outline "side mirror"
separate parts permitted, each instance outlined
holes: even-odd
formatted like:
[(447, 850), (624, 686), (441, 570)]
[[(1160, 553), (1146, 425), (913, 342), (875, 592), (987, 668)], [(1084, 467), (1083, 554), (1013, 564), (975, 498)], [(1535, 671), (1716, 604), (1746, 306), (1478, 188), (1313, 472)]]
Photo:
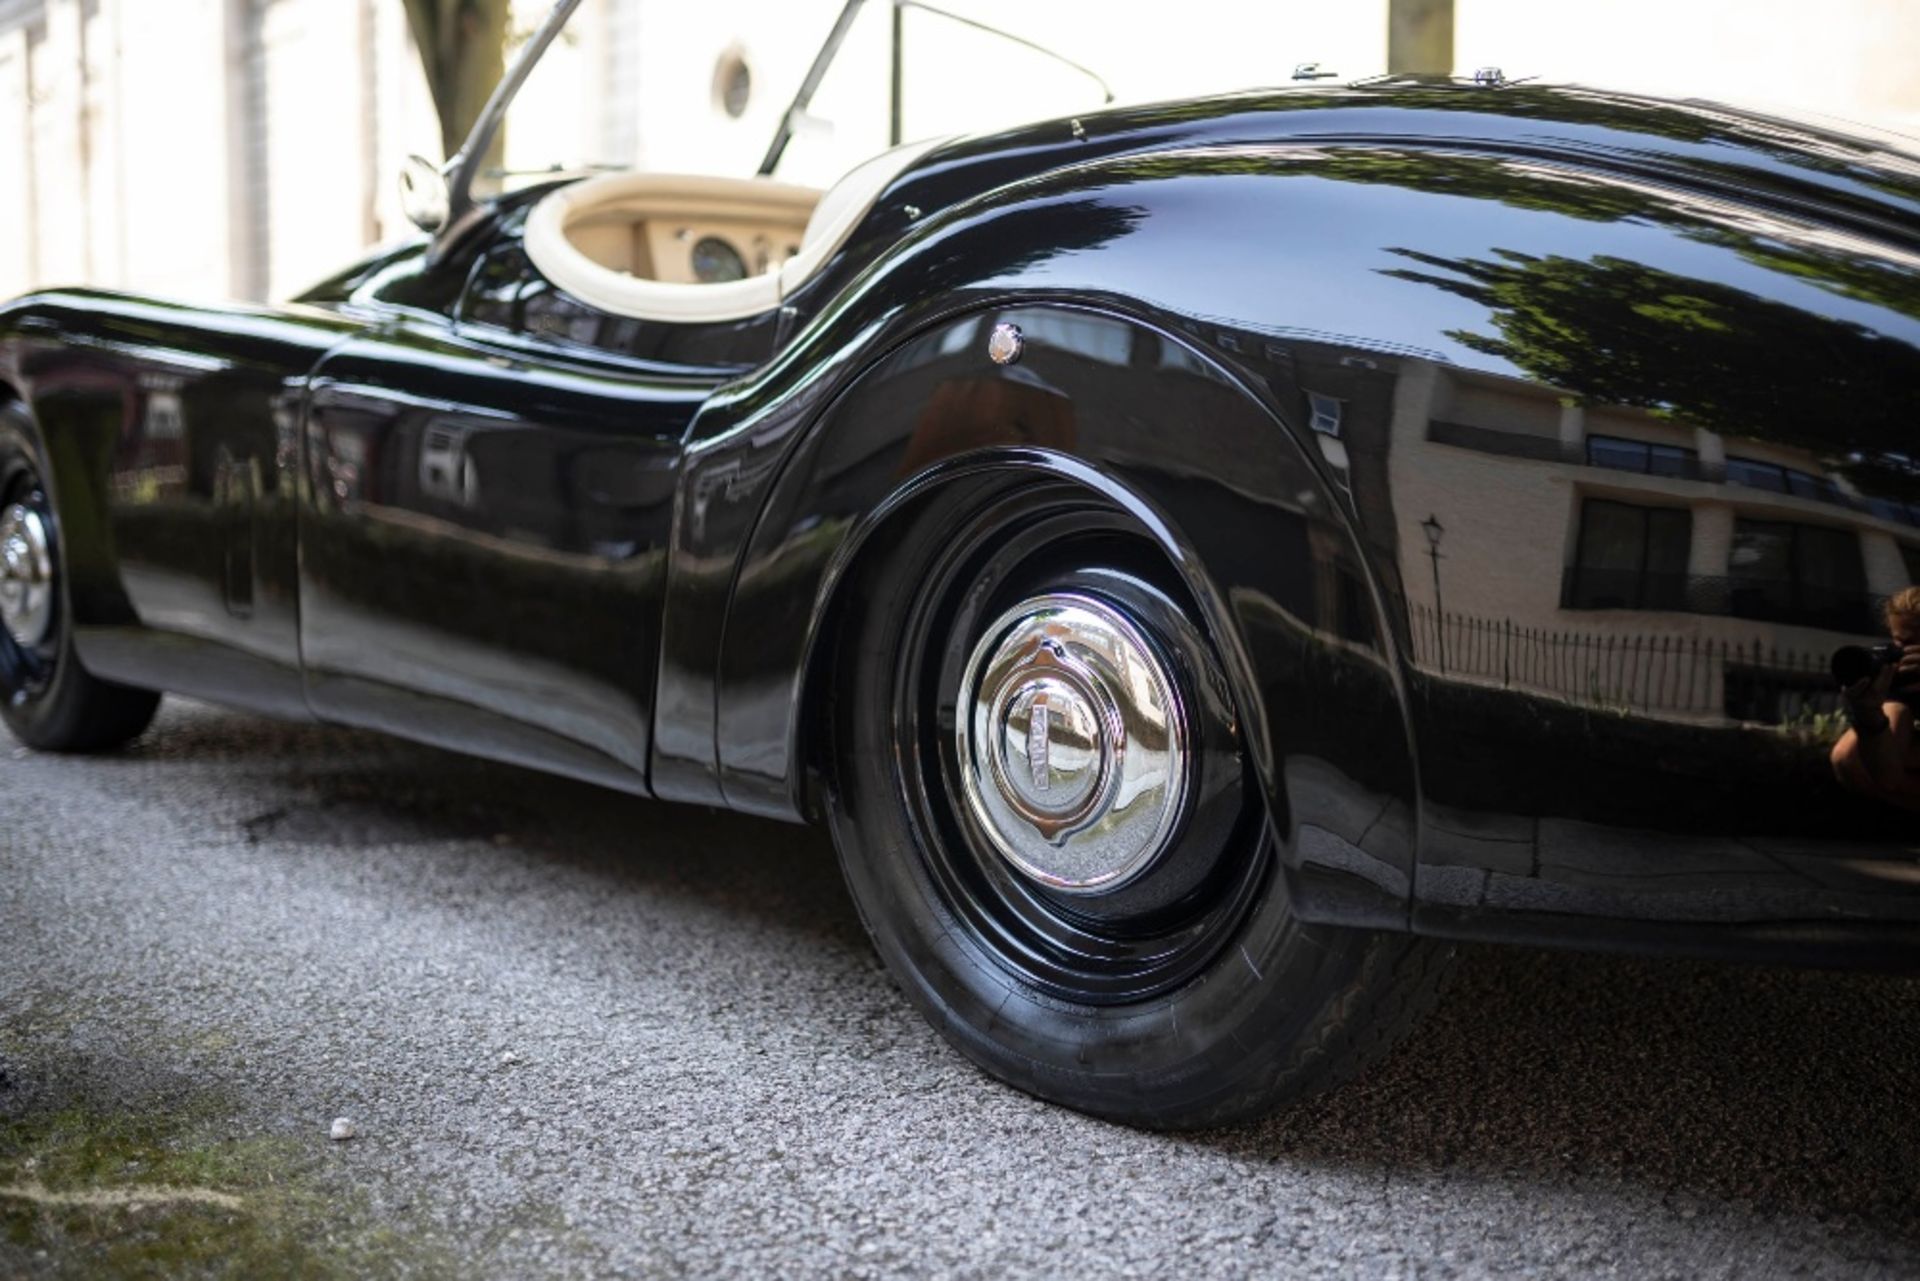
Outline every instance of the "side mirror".
[(450, 216), (450, 192), (448, 182), (440, 167), (420, 156), (412, 155), (403, 166), (399, 178), (402, 209), (408, 219), (417, 227), (429, 233), (437, 232), (445, 226)]

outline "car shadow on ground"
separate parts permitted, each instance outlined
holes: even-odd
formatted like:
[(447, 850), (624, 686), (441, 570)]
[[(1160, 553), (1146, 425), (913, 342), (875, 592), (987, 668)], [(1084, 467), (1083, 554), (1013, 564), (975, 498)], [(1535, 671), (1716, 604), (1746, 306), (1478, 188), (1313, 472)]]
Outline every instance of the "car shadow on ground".
[(230, 821), (238, 836), (254, 844), (281, 846), (313, 857), (328, 849), (479, 843), (602, 883), (604, 891), (695, 897), (715, 907), (768, 918), (761, 923), (866, 949), (864, 931), (841, 883), (831, 845), (820, 830), (697, 806), (659, 803), (575, 780), (356, 730), (270, 720), (189, 704), (185, 716), (171, 710), (151, 732), (120, 755), (130, 765), (169, 762), (216, 765), (245, 772), (250, 808)]
[[(1737, 966), (1487, 946), (1461, 949), (1451, 992), (1396, 1052), (1357, 1081), (1242, 1128), (1182, 1138), (1247, 1160), (1377, 1167), (1390, 1173), (1481, 1172), (1493, 1177), (1617, 1180), (1686, 1202), (1703, 1200), (1866, 1227), (1920, 1243), (1920, 979)], [(551, 868), (589, 874), (608, 894), (686, 896), (742, 914), (753, 927), (791, 930), (828, 952), (868, 951), (824, 833), (720, 812), (646, 802), (590, 786), (356, 732), (199, 712), (169, 717), (128, 762), (230, 763), (285, 786), (289, 800), (242, 823), (246, 837), (322, 851), (332, 844), (483, 840)]]
[(1434, 1013), (1386, 1061), (1357, 1081), (1241, 1130), (1198, 1136), (1211, 1147), (1255, 1158), (1378, 1165), (1397, 1172), (1449, 1171), (1568, 1180), (1618, 1180), (1687, 1202), (1710, 1200), (1759, 1211), (1865, 1226), (1920, 1243), (1920, 1106), (1916, 1106), (1920, 1044), (1920, 983), (1884, 976), (1563, 953), (1490, 946), (1461, 949), (1452, 988)]

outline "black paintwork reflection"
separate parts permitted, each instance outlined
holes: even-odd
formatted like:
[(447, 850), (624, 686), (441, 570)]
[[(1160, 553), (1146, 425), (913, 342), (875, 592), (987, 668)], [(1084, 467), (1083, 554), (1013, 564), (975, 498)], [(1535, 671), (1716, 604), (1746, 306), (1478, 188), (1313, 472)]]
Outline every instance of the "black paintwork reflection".
[[(743, 563), (722, 653), (719, 737), (728, 800), (739, 807), (776, 809), (786, 801), (806, 659), (820, 676), (835, 660), (811, 625), (808, 603), (829, 595), (850, 551), (864, 539), (889, 537), (869, 520), (881, 500), (953, 469), (999, 465), (1062, 473), (1103, 487), (1166, 537), (1166, 549), (1188, 572), (1228, 666), (1260, 694), (1247, 704), (1243, 734), (1294, 859), (1291, 872), (1338, 899), (1348, 918), (1398, 923), (1411, 874), (1413, 779), (1398, 698), (1378, 639), (1359, 557), (1338, 506), (1274, 421), (1178, 338), (1086, 311), (1049, 309), (973, 315), (922, 336), (873, 369), (833, 411), (834, 430), (811, 442), (782, 476)], [(1029, 351), (1017, 366), (1002, 372), (981, 359), (988, 329), (1001, 320), (1021, 326)], [(1338, 779), (1338, 794), (1316, 783)]]
[(607, 356), (634, 363), (641, 374), (681, 372), (736, 373), (763, 363), (771, 355), (786, 318), (778, 311), (732, 321), (691, 325), (664, 323), (607, 315), (547, 282), (520, 247), (526, 211), (553, 186), (548, 185), (507, 196), (488, 222), (434, 259), (424, 238), (387, 250), (307, 291), (300, 301), (376, 318), (402, 312), (423, 319), (457, 321), (482, 341), (523, 340), (532, 358), (590, 362)]
[(9, 319), (21, 339), (10, 350), (9, 384), (25, 389), (53, 458), (60, 520), (72, 581), (76, 643), (87, 666), (101, 676), (228, 699), (281, 715), (305, 716), (299, 672), (294, 495), (300, 401), (306, 370), (354, 327), (320, 312), (261, 313), (209, 309), (90, 293), (51, 295)]
[(772, 354), (781, 319), (778, 311), (735, 321), (682, 325), (607, 315), (554, 286), (539, 273), (517, 241), (517, 225), (503, 233), (504, 239), (480, 259), (457, 314), (462, 324), (515, 336), (556, 349), (556, 354), (593, 352), (645, 362), (656, 369), (706, 370), (737, 373), (763, 363)]
[[(1486, 307), (1494, 332), (1456, 332), (1455, 339), (1585, 403), (1645, 409), (1673, 422), (1808, 453), (1868, 494), (1920, 499), (1920, 468), (1913, 463), (1913, 391), (1920, 382), (1920, 266), (1897, 260), (1834, 280), (1801, 255), (1778, 253), (1779, 270), (1833, 285), (1881, 310), (1884, 330), (1816, 314), (1739, 289), (1610, 256), (1581, 259), (1500, 251), (1489, 257), (1446, 258), (1402, 250), (1423, 269), (1395, 269), (1391, 276), (1458, 294)], [(1684, 366), (1672, 357), (1685, 350)]]
[[(1266, 143), (1359, 142), (1381, 146), (1455, 139), (1537, 159), (1598, 161), (1641, 179), (1720, 187), (1742, 204), (1798, 205), (1811, 201), (1838, 218), (1911, 234), (1912, 219), (1920, 213), (1920, 162), (1887, 146), (1814, 127), (1699, 104), (1677, 104), (1590, 89), (1514, 86), (1495, 91), (1401, 79), (1362, 86), (1298, 88), (1158, 104), (1082, 116), (1077, 131), (1055, 121), (955, 143), (936, 152), (902, 180), (853, 235), (846, 254), (793, 301), (802, 313), (815, 313), (848, 286), (868, 262), (912, 229), (906, 206), (931, 214), (958, 206), (985, 192), (1063, 165), (1109, 160), (1123, 155)], [(1543, 183), (1498, 181), (1498, 199), (1521, 206), (1534, 199)]]
[[(801, 430), (813, 422), (873, 357), (940, 315), (978, 302), (982, 280), (999, 273), (1010, 283), (1061, 258), (1107, 249), (1139, 224), (1143, 211), (1127, 205), (1072, 197), (1022, 202), (1004, 216), (936, 222), (891, 260), (878, 264), (818, 322), (804, 330), (765, 368), (720, 390), (689, 429), (691, 447), (671, 574), (674, 585), (664, 625), (660, 687), (664, 714), (657, 725), (652, 779), (657, 793), (670, 799), (722, 803), (716, 719), (720, 701), (716, 663), (733, 593), (736, 564)], [(741, 802), (788, 817), (799, 811), (800, 776), (786, 774), (797, 758), (783, 749), (760, 773), (781, 776), (775, 785), (741, 793)], [(754, 741), (773, 744), (795, 734), (790, 714), (769, 706), (783, 721), (754, 729)], [(786, 607), (804, 615), (822, 602), (794, 601)]]
[[(1014, 189), (997, 209), (932, 220), (902, 260), (924, 264), (954, 303), (1022, 286), (1104, 306), (1133, 306), (1252, 379), (1351, 515), (1408, 674), (1422, 752), (1424, 864), (1413, 890), (1422, 926), (1456, 932), (1597, 928), (1630, 918), (1833, 932), (1839, 922), (1914, 915), (1911, 820), (1839, 789), (1824, 758), (1837, 731), (1821, 669), (1832, 646), (1853, 637), (1831, 621), (1870, 619), (1875, 596), (1901, 584), (1911, 533), (1859, 484), (1896, 485), (1902, 384), (1887, 373), (1913, 358), (1912, 258), (1899, 244), (1865, 238), (1860, 207), (1793, 217), (1621, 173), (1585, 172), (1510, 157), (1319, 147), (1120, 159)], [(1585, 496), (1702, 508), (1699, 546), (1683, 549), (1677, 608), (1652, 614), (1570, 608), (1568, 560)], [(695, 428), (710, 437), (688, 479), (769, 473), (794, 424), (781, 408), (795, 395), (824, 399), (838, 371), (806, 350), (879, 315), (897, 332), (914, 314), (882, 269), (797, 339), (805, 384), (776, 370)], [(1744, 522), (1862, 530), (1860, 592), (1793, 612), (1793, 598), (1739, 563)], [(784, 770), (772, 704), (751, 672), (718, 692), (729, 801), (757, 806), (755, 780)], [(1344, 810), (1346, 836), (1416, 820), (1356, 773), (1283, 758), (1279, 783)], [(790, 542), (750, 556), (735, 610), (758, 621), (756, 565), (791, 574), (846, 534), (856, 517), (825, 502), (794, 521), (776, 502), (768, 530), (789, 529)], [(1159, 381), (1122, 364), (1097, 386), (1075, 385), (1074, 408), (1159, 404), (1163, 434), (1193, 448), (1184, 405), (1160, 403)], [(1609, 435), (1720, 451), (1668, 475), (1627, 476), (1587, 454)], [(827, 429), (874, 443), (924, 411), (934, 392), (919, 386), (862, 415), (836, 405)], [(1592, 347), (1587, 384), (1511, 341), (1523, 303), (1561, 327), (1568, 368)], [(1066, 208), (1110, 231), (1090, 253), (1050, 246), (1048, 212)], [(1540, 294), (1441, 268), (1549, 263)], [(1486, 637), (1519, 635), (1535, 649), (1531, 673), (1486, 658)], [(729, 539), (710, 502), (681, 537), (690, 549)], [(1309, 884), (1306, 911), (1353, 920), (1331, 874), (1323, 895)], [(1482, 639), (1470, 671), (1442, 658), (1449, 632)], [(912, 472), (875, 454), (868, 502)], [(791, 466), (814, 477), (829, 446), (807, 438)], [(1685, 662), (1697, 669), (1684, 701), (1665, 690)], [(1760, 463), (1783, 477), (1779, 494), (1750, 487)], [(789, 626), (811, 609), (796, 587), (786, 599)]]
[(331, 355), (317, 372), (306, 430), (308, 504), (302, 518), (302, 635), (311, 701), (318, 714), (487, 751), (643, 790), (652, 712), (652, 679), (680, 437), (708, 384), (629, 377), (590, 367), (536, 366), (423, 325), (352, 343)]

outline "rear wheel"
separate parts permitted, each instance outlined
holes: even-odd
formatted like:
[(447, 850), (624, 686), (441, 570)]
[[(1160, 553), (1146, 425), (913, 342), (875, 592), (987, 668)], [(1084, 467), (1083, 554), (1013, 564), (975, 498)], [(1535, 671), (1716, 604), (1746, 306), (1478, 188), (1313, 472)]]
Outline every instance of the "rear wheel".
[(160, 700), (159, 694), (98, 680), (83, 669), (73, 651), (59, 527), (49, 494), (48, 473), (29, 419), (19, 405), (0, 406), (0, 718), (19, 741), (40, 750), (74, 752), (100, 751), (120, 746), (142, 732), (153, 719)]
[(910, 997), (956, 1046), (996, 1076), (1034, 1094), (1098, 1115), (1150, 1126), (1189, 1127), (1238, 1121), (1339, 1079), (1388, 1045), (1432, 997), (1446, 952), (1411, 938), (1305, 925), (1292, 914), (1279, 873), (1279, 848), (1243, 750), (1232, 695), (1177, 574), (1135, 521), (1077, 488), (1004, 479), (962, 482), (935, 494), (862, 568), (833, 679), (829, 818), (852, 892), (882, 957)]

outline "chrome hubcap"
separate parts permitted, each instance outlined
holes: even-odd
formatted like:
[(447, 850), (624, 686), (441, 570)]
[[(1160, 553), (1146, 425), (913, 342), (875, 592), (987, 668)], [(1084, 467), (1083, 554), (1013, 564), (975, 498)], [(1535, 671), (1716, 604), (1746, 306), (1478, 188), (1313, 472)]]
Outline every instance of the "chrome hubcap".
[(43, 644), (52, 628), (55, 580), (51, 545), (45, 520), (39, 511), (17, 502), (0, 513), (0, 621), (16, 644), (29, 649)]
[(961, 776), (968, 806), (1000, 854), (1025, 876), (1057, 891), (1087, 895), (1115, 890), (1142, 875), (1171, 843), (1183, 808), (1189, 772), (1186, 714), (1172, 673), (1138, 627), (1116, 607), (1091, 596), (1062, 593), (1031, 598), (994, 622), (972, 652), (962, 681), (958, 732)]

